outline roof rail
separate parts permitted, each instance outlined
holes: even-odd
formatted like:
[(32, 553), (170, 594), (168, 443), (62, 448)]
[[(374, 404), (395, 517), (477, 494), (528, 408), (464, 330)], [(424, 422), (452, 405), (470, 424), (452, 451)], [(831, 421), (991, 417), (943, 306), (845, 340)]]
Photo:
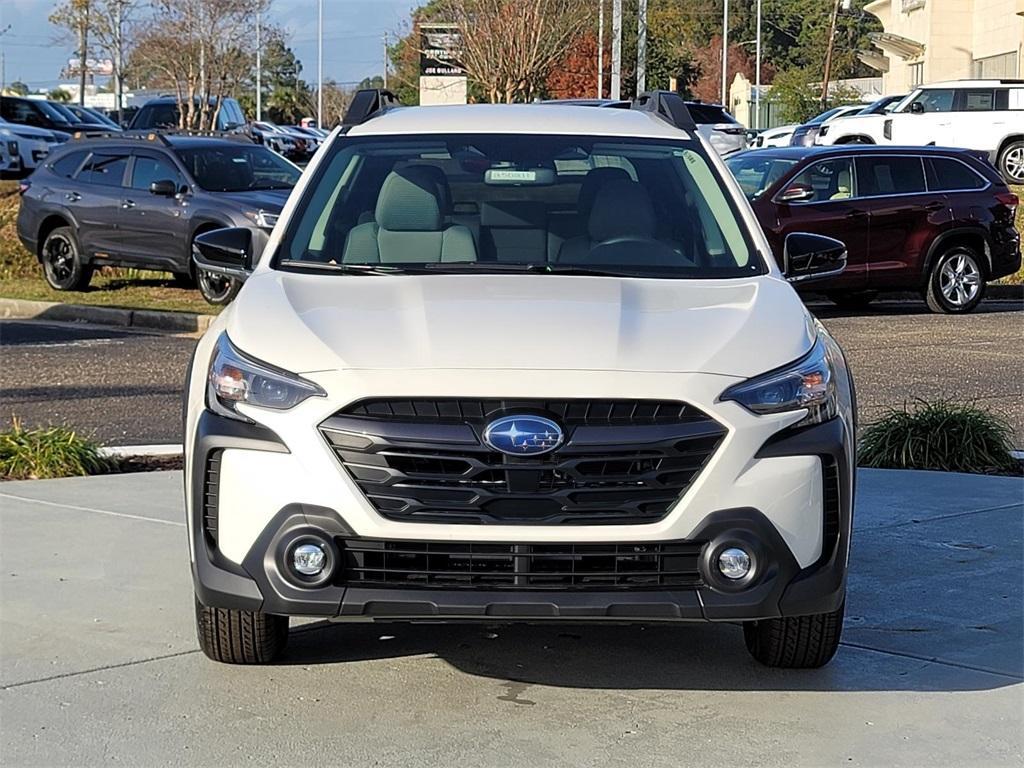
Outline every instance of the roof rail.
[(642, 93), (632, 102), (631, 109), (650, 112), (661, 118), (676, 128), (688, 130), (696, 130), (697, 126), (684, 101), (677, 93), (664, 90), (657, 90)]
[(72, 140), (78, 141), (87, 140), (108, 139), (120, 141), (126, 140), (131, 141), (155, 141), (159, 140), (166, 144), (161, 131), (152, 130), (136, 132), (94, 131), (75, 131), (72, 135)]
[(361, 124), (390, 108), (400, 106), (398, 98), (392, 91), (384, 89), (361, 89), (356, 92), (342, 120), (342, 128), (348, 128)]

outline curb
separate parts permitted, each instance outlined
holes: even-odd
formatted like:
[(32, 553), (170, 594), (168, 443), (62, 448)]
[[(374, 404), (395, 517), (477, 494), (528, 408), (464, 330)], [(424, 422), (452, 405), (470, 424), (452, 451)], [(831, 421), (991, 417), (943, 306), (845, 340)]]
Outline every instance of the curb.
[(87, 323), (182, 333), (198, 333), (205, 332), (217, 315), (170, 311), (131, 309), (70, 304), (7, 298), (0, 298), (0, 319), (29, 319)]
[(100, 455), (106, 458), (160, 457), (167, 456), (179, 456), (183, 454), (183, 446), (179, 444), (161, 444), (157, 445), (134, 445), (101, 447), (99, 451)]

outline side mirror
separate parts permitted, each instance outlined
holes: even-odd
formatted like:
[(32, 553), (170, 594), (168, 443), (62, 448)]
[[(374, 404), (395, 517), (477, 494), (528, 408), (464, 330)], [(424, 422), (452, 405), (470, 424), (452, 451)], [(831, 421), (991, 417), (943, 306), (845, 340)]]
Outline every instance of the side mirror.
[(778, 201), (787, 203), (792, 202), (803, 202), (813, 199), (815, 195), (813, 188), (808, 185), (796, 183), (786, 188), (779, 196)]
[(167, 179), (163, 179), (151, 182), (149, 189), (150, 193), (157, 196), (172, 197), (178, 193), (178, 187), (174, 181)]
[(253, 253), (252, 232), (246, 227), (233, 227), (214, 230), (200, 234), (194, 239), (192, 256), (197, 268), (241, 280), (245, 279), (253, 269)]
[(783, 261), (786, 279), (794, 284), (833, 277), (838, 275), (845, 269), (847, 261), (847, 249), (844, 243), (831, 237), (810, 233), (799, 232), (786, 235), (784, 245)]
[(923, 103), (914, 101), (909, 108), (909, 112), (913, 114), (925, 114), (925, 109)]

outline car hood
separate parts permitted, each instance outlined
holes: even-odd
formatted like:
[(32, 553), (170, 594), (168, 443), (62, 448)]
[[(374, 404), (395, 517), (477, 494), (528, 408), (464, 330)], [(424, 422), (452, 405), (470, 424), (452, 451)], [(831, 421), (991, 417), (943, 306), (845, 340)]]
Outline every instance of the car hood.
[(264, 210), (270, 213), (280, 213), (290, 194), (290, 189), (283, 190), (258, 190), (231, 192), (222, 192), (214, 193), (228, 200), (238, 203), (247, 210)]
[(228, 312), (227, 333), (234, 343), (247, 354), (297, 373), (345, 369), (498, 369), (702, 372), (747, 377), (781, 366), (804, 355), (812, 344), (813, 330), (808, 312), (787, 282), (773, 277), (720, 280), (623, 279), (602, 277), (543, 275), (499, 275), (363, 276), (311, 275), (268, 270), (252, 275)]
[(39, 140), (49, 142), (55, 142), (54, 134), (52, 131), (31, 126), (4, 122), (0, 124), (0, 128), (4, 129), (18, 136), (23, 138)]

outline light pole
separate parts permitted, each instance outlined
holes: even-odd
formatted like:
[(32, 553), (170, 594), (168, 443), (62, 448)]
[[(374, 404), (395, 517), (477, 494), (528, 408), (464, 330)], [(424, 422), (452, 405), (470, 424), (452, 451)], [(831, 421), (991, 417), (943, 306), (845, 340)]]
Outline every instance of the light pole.
[(317, 108), (317, 127), (323, 129), (323, 6), (324, 0), (318, 0), (318, 85)]
[(638, 95), (646, 90), (646, 54), (647, 32), (647, 0), (639, 0), (638, 4), (637, 21), (637, 33), (638, 37), (637, 48), (637, 60), (636, 93)]
[(599, 6), (598, 39), (597, 66), (597, 99), (603, 98), (603, 59), (604, 21), (604, 8), (605, 0), (598, 0)]
[(621, 97), (621, 53), (622, 31), (622, 0), (613, 0), (612, 33), (612, 56), (611, 89), (610, 97), (618, 101)]
[(760, 103), (761, 89), (761, 48), (762, 30), (761, 26), (762, 22), (762, 0), (757, 0), (756, 7), (756, 27), (755, 80), (754, 105), (754, 118), (752, 128), (761, 128), (761, 123)]
[(728, 43), (729, 5), (729, 0), (724, 0), (723, 5), (723, 22), (722, 45), (722, 64), (721, 87), (721, 103), (728, 108), (727, 99), (727, 83)]
[(259, 6), (257, 6), (256, 17), (256, 115), (256, 121), (262, 121), (262, 85), (261, 72), (262, 68), (261, 51), (261, 12)]

